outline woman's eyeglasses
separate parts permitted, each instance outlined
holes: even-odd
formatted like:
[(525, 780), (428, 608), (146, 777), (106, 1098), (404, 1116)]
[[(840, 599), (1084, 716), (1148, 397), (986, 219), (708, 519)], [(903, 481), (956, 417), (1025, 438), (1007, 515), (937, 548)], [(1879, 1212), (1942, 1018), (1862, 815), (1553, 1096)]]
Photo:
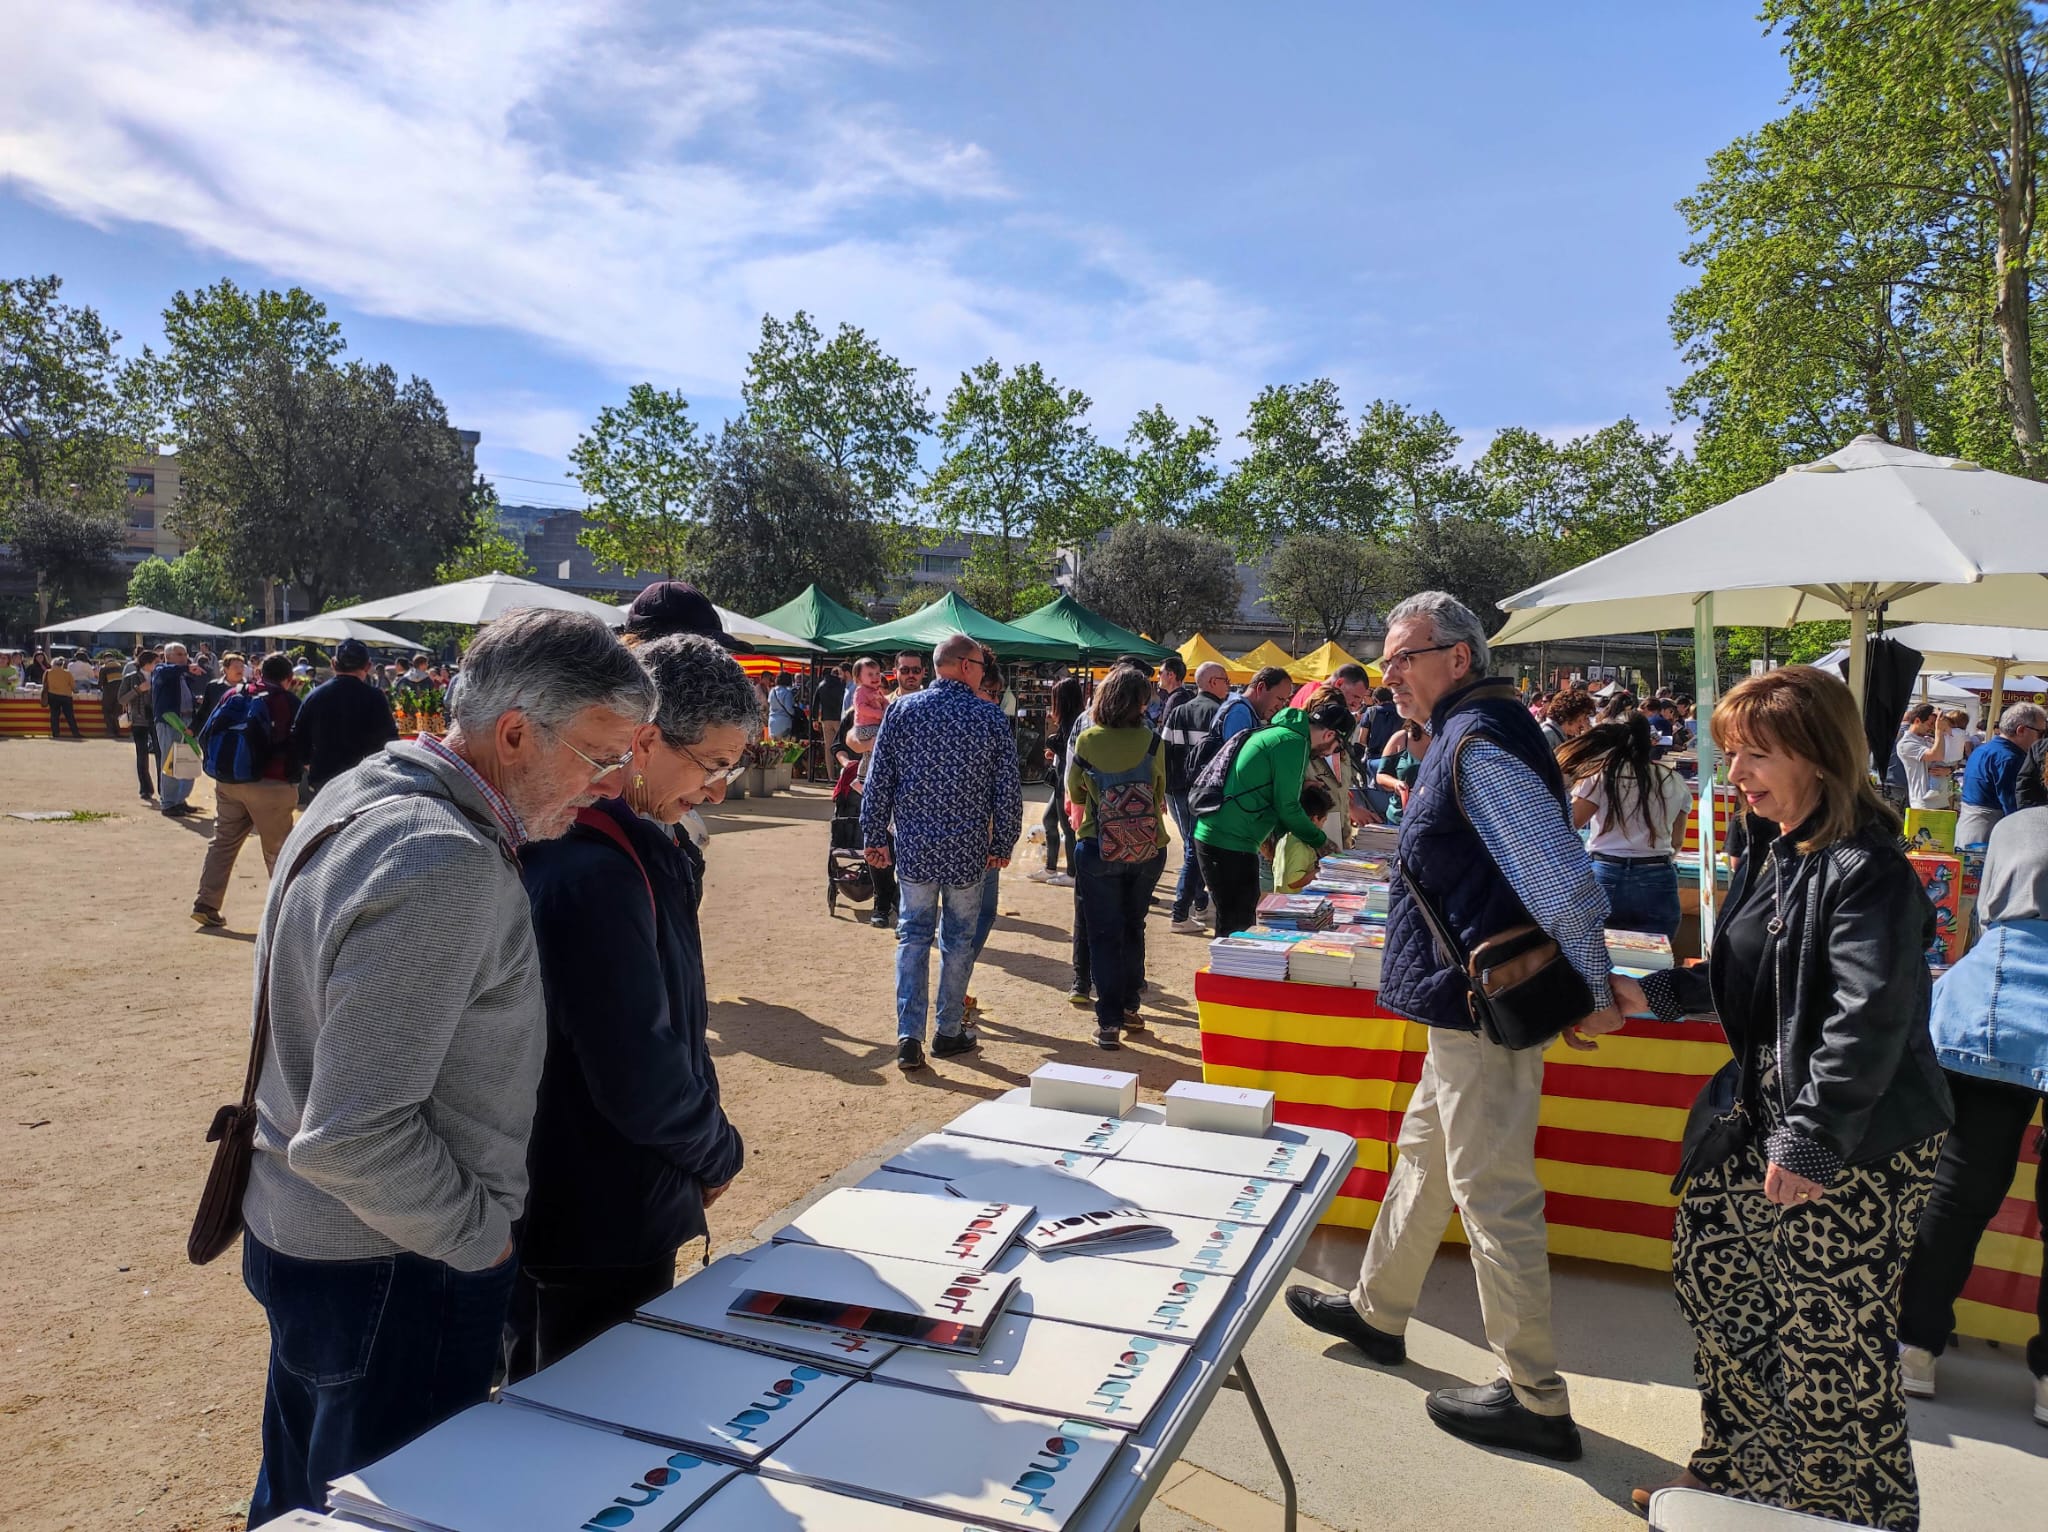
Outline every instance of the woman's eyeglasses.
[(729, 766), (713, 766), (699, 757), (686, 745), (674, 742), (673, 747), (697, 765), (704, 774), (708, 783), (730, 783), (746, 770), (747, 764), (744, 759)]

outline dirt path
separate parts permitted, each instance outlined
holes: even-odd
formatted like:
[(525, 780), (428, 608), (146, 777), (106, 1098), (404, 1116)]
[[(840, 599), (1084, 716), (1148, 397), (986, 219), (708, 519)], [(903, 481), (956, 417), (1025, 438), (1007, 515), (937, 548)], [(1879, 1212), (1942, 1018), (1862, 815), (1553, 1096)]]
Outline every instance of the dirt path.
[[(0, 1525), (17, 1532), (133, 1526), (153, 1532), (224, 1532), (237, 1527), (254, 1476), (266, 1346), (261, 1314), (242, 1288), (235, 1255), (202, 1269), (186, 1264), (182, 1242), (209, 1152), (202, 1135), (213, 1109), (238, 1087), (246, 1054), (251, 943), (265, 879), (255, 846), (246, 848), (226, 905), (228, 929), (202, 934), (186, 919), (211, 823), (210, 785), (195, 793), (202, 816), (172, 822), (138, 804), (127, 743), (0, 740), (0, 811), (65, 809), (112, 813), (99, 822), (29, 823), (0, 817), (0, 921), (9, 938), (0, 984), (0, 1184)], [(714, 1038), (724, 1096), (749, 1145), (747, 1169), (712, 1214), (714, 1242), (736, 1239), (860, 1155), (1020, 1082), (1043, 1060), (1097, 1061), (1090, 1019), (1065, 1001), (1071, 894), (1006, 874), (1000, 919), (973, 984), (984, 1008), (982, 1052), (906, 1079), (893, 1068), (893, 938), (859, 920), (826, 917), (822, 872), (829, 805), (821, 794), (748, 801), (716, 814), (704, 919)], [(1190, 985), (1203, 945), (1168, 933), (1160, 911), (1150, 934), (1154, 1035), (1121, 1055), (1121, 1067), (1139, 1070), (1149, 1094), (1199, 1071)]]

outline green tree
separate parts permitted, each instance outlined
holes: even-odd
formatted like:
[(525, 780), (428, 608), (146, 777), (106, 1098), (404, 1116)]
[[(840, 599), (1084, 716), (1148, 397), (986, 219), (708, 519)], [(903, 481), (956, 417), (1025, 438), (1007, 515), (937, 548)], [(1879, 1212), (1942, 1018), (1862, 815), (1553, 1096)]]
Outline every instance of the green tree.
[(535, 571), (522, 546), (507, 534), (500, 519), (500, 499), (493, 484), (478, 478), (470, 489), (469, 517), (464, 539), (435, 570), (435, 583), (446, 583), (493, 573), (530, 577)]
[(1123, 457), (1128, 473), (1120, 497), (1133, 519), (1173, 526), (1205, 527), (1216, 517), (1216, 495), (1223, 478), (1214, 461), (1220, 438), (1213, 420), (1203, 415), (1183, 429), (1160, 404), (1138, 413), (1127, 435)]
[(1547, 571), (1543, 540), (1481, 516), (1444, 513), (1408, 531), (1397, 545), (1401, 561), (1399, 585), (1410, 591), (1430, 589), (1443, 590), (1463, 601), (1491, 630), (1501, 623), (1498, 601), (1539, 581)]
[(307, 609), (317, 610), (337, 592), (400, 589), (424, 583), (466, 536), (471, 525), (469, 456), (430, 385), (416, 377), (402, 384), (390, 368), (361, 363), (304, 365), (282, 355), (251, 363), (216, 390), (194, 397), (185, 416), (176, 529), (240, 585), (281, 578), (297, 589)]
[(1422, 413), (1392, 401), (1375, 400), (1360, 414), (1349, 433), (1345, 454), (1348, 471), (1369, 498), (1371, 509), (1366, 524), (1353, 530), (1360, 536), (1377, 529), (1385, 536), (1426, 524), (1444, 514), (1473, 511), (1478, 489), (1471, 473), (1456, 461), (1462, 440), (1437, 411)]
[(1325, 378), (1302, 384), (1267, 386), (1253, 399), (1242, 435), (1249, 448), (1223, 487), (1215, 522), (1244, 555), (1254, 554), (1294, 531), (1314, 531), (1368, 538), (1373, 531), (1379, 495), (1352, 452), (1352, 432), (1335, 383)]
[(1296, 630), (1339, 643), (1375, 605), (1385, 607), (1400, 596), (1407, 563), (1400, 548), (1331, 534), (1308, 532), (1285, 538), (1275, 549), (1265, 573), (1263, 601)]
[(1161, 643), (1230, 621), (1242, 592), (1231, 545), (1210, 534), (1151, 521), (1127, 521), (1085, 550), (1075, 587), (1075, 598), (1121, 626), (1146, 634)]
[(972, 603), (1004, 619), (1028, 609), (1021, 597), (1043, 585), (1055, 548), (1086, 542), (1113, 517), (1105, 491), (1105, 464), (1085, 420), (1091, 401), (1079, 390), (1061, 388), (1037, 363), (1022, 364), (1006, 374), (993, 358), (962, 374), (937, 428), (944, 455), (921, 493), (946, 535), (975, 534), (962, 589)]
[(112, 572), (127, 535), (123, 517), (76, 499), (36, 497), (18, 501), (10, 514), (9, 540), (21, 561), (36, 573), (39, 616), (47, 620), (59, 599), (99, 585)]
[(145, 405), (157, 430), (173, 442), (181, 440), (196, 411), (217, 403), (251, 366), (282, 362), (304, 369), (333, 364), (346, 348), (338, 323), (329, 319), (325, 304), (302, 289), (248, 291), (227, 279), (192, 292), (177, 291), (162, 313), (167, 350), (160, 355), (146, 347), (126, 377), (132, 395)]
[(137, 565), (130, 578), (127, 594), (127, 604), (188, 616), (178, 604), (182, 596), (170, 563), (159, 556), (152, 555)]
[(764, 315), (760, 342), (750, 358), (742, 392), (749, 416), (758, 426), (803, 446), (845, 481), (855, 499), (869, 509), (894, 511), (903, 505), (917, 471), (920, 440), (933, 429), (928, 390), (918, 387), (915, 372), (884, 351), (861, 329), (844, 323), (828, 341), (802, 309), (786, 322)]
[(1521, 427), (1500, 431), (1473, 467), (1480, 495), (1474, 509), (1492, 520), (1541, 540), (1548, 548), (1552, 570), (1571, 568), (1642, 538), (1681, 517), (1675, 500), (1680, 464), (1668, 434), (1645, 432), (1631, 417), (1561, 444)]
[(896, 566), (889, 527), (867, 512), (843, 474), (796, 440), (742, 421), (728, 426), (720, 436), (700, 498), (701, 515), (689, 538), (689, 568), (704, 590), (715, 600), (740, 611), (759, 612), (781, 604), (815, 582), (832, 597), (846, 602), (857, 591), (880, 590)]
[(590, 499), (579, 540), (599, 565), (628, 573), (655, 571), (670, 579), (679, 578), (687, 563), (697, 499), (709, 471), (712, 447), (688, 415), (688, 401), (679, 393), (644, 383), (632, 386), (624, 406), (605, 406), (570, 454), (577, 482)]

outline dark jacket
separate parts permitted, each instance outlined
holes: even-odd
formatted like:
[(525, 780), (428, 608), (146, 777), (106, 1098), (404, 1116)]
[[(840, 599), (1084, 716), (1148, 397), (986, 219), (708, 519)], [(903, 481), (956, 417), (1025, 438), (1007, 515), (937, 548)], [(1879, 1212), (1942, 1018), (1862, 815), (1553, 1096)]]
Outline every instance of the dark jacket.
[(2048, 781), (2044, 781), (2044, 772), (2048, 772), (2048, 739), (2039, 741), (2029, 750), (2020, 776), (2015, 788), (2015, 795), (2019, 808), (2048, 807)]
[(707, 1039), (708, 1007), (697, 917), (702, 866), (693, 847), (678, 845), (613, 799), (595, 806), (627, 834), (647, 873), (646, 883), (623, 849), (599, 831), (580, 823), (558, 840), (530, 844), (521, 851), (546, 999), (548, 1041), (529, 1150), (530, 1185), (520, 1257), (528, 1266), (617, 1266), (652, 1261), (705, 1232), (702, 1190), (730, 1181), (743, 1164), (743, 1142), (723, 1111)]
[[(1877, 1162), (1950, 1126), (1953, 1114), (1949, 1092), (1928, 1030), (1932, 983), (1926, 955), (1936, 933), (1932, 905), (1895, 835), (1876, 825), (1824, 849), (1784, 919), (1776, 1046), (1787, 1127), (1848, 1165)], [(1706, 966), (1672, 970), (1669, 982), (1684, 1013), (1725, 1015), (1716, 998), (1755, 984), (1756, 975), (1734, 972), (1724, 944), (1717, 943)], [(1721, 920), (1729, 920), (1750, 898), (1772, 898), (1763, 870), (1780, 829), (1774, 823), (1749, 817), (1745, 851), (1734, 872)], [(1729, 1036), (1737, 1058), (1747, 1057), (1753, 1038)]]
[[(1433, 713), (1433, 740), (1401, 818), (1399, 854), (1468, 952), (1484, 940), (1533, 919), (1495, 862), (1458, 800), (1456, 767), (1460, 749), (1470, 740), (1486, 738), (1531, 768), (1555, 795), (1560, 815), (1568, 815), (1566, 788), (1559, 767), (1538, 726), (1507, 681), (1481, 680), (1442, 697)], [(1392, 880), (1380, 1000), (1386, 1008), (1431, 1025), (1474, 1031), (1466, 978), (1441, 954), (1403, 877)]]
[(313, 689), (301, 706), (296, 727), (300, 756), (307, 762), (309, 787), (316, 793), (323, 785), (381, 749), (384, 743), (399, 737), (389, 698), (358, 675), (338, 674)]
[(1185, 796), (1191, 785), (1188, 767), (1190, 755), (1197, 741), (1206, 735), (1223, 701), (1198, 689), (1189, 689), (1178, 695), (1161, 716), (1158, 732), (1164, 744), (1167, 790), (1170, 796)]

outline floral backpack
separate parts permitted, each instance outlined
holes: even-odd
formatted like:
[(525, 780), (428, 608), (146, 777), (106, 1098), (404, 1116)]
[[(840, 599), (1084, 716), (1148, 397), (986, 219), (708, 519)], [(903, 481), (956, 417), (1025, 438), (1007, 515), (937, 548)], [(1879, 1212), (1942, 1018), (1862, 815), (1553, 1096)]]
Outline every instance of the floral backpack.
[(1108, 863), (1144, 863), (1160, 855), (1159, 838), (1161, 806), (1154, 792), (1154, 762), (1161, 743), (1156, 736), (1144, 756), (1133, 766), (1118, 772), (1104, 772), (1084, 761), (1080, 762), (1093, 784), (1096, 801), (1095, 819), (1100, 857)]

